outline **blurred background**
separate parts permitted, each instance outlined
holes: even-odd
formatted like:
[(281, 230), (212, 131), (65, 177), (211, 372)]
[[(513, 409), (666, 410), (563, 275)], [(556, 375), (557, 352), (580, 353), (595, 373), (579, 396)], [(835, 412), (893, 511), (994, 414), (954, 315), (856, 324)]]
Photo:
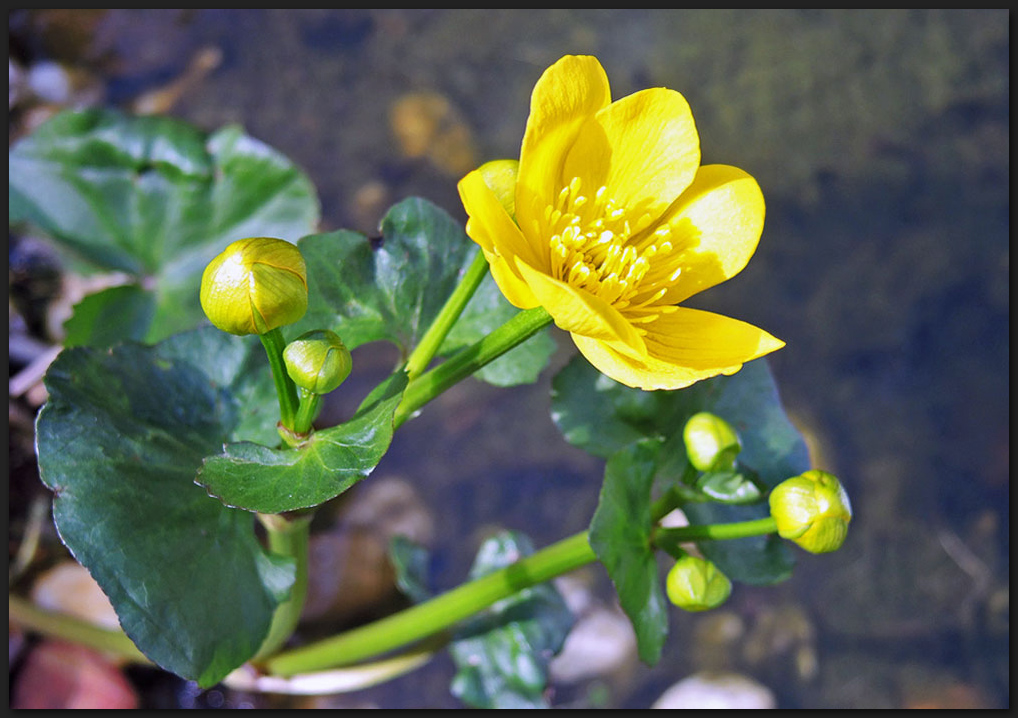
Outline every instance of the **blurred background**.
[[(9, 139), (12, 143), (60, 107), (98, 105), (173, 115), (209, 131), (234, 122), (297, 162), (319, 189), (323, 230), (350, 228), (372, 235), (389, 205), (410, 195), (424, 196), (465, 221), (454, 184), (466, 172), (490, 158), (517, 157), (534, 84), (543, 70), (565, 53), (598, 56), (617, 98), (647, 87), (666, 86), (685, 94), (698, 124), (704, 161), (737, 165), (759, 179), (769, 211), (759, 249), (744, 273), (702, 296), (699, 304), (760, 326), (788, 342), (770, 361), (788, 412), (809, 440), (815, 465), (840, 475), (856, 514), (842, 550), (820, 558), (799, 552), (794, 578), (774, 587), (737, 586), (726, 606), (703, 615), (673, 613), (665, 656), (655, 668), (641, 664), (601, 569), (579, 571), (561, 586), (582, 621), (554, 666), (550, 700), (554, 707), (644, 708), (719, 695), (731, 705), (790, 708), (1006, 708), (1009, 702), (1009, 10), (715, 10), (11, 10), (9, 14)], [(329, 511), (312, 549), (318, 577), (305, 617), (309, 636), (369, 618), (395, 601), (384, 559), (384, 538), (408, 533), (432, 549), (435, 588), (448, 589), (463, 580), (481, 540), (497, 527), (520, 530), (541, 547), (585, 528), (596, 505), (602, 465), (564, 443), (548, 416), (550, 378), (573, 351), (560, 335), (560, 351), (537, 385), (503, 390), (469, 381), (446, 394), (405, 427), (375, 474)], [(45, 503), (32, 451), (32, 418), (44, 396), (20, 373), (59, 341), (60, 310), (79, 288), (43, 240), (10, 236), (10, 560)], [(398, 680), (352, 694), (300, 699), (248, 694), (221, 687), (206, 691), (158, 671), (85, 662), (100, 692), (141, 707), (458, 707), (447, 689), (455, 668), (445, 654)], [(60, 650), (11, 629), (12, 706), (51, 688)], [(41, 563), (57, 567), (65, 560), (47, 515), (39, 539)], [(386, 373), (392, 359), (383, 348), (364, 347), (354, 363)]]

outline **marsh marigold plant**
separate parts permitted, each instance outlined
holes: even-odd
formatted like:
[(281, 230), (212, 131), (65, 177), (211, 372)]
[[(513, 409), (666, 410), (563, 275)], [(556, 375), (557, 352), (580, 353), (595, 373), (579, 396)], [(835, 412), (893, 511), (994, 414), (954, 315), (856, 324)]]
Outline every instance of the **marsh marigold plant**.
[(506, 298), (521, 310), (543, 306), (559, 328), (569, 332), (580, 352), (602, 373), (628, 386), (644, 389), (678, 389), (708, 377), (737, 372), (744, 363), (782, 347), (784, 343), (753, 325), (713, 313), (681, 306), (682, 301), (739, 273), (754, 253), (764, 224), (764, 202), (758, 183), (744, 171), (727, 165), (700, 165), (699, 138), (689, 106), (680, 93), (664, 88), (647, 89), (612, 102), (607, 75), (595, 57), (567, 55), (546, 70), (533, 90), (531, 106), (516, 172), (475, 170), (459, 181), (459, 191), (468, 216), (467, 233), (483, 250), (493, 276)]

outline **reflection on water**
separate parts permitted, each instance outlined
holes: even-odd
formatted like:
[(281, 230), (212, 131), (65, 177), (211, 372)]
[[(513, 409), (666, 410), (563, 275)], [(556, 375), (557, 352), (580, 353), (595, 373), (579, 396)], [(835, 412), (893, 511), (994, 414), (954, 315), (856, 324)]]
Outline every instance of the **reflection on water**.
[[(769, 330), (789, 344), (771, 360), (788, 408), (813, 441), (816, 462), (843, 478), (857, 512), (849, 540), (837, 555), (802, 558), (791, 582), (763, 589), (737, 587), (727, 608), (710, 616), (675, 615), (663, 663), (590, 685), (561, 687), (556, 704), (647, 707), (671, 684), (699, 669), (733, 669), (770, 687), (782, 707), (1008, 706), (1008, 639), (1009, 36), (1007, 11), (191, 11), (100, 12), (82, 33), (84, 46), (58, 45), (104, 77), (107, 103), (127, 105), (159, 87), (168, 112), (212, 129), (234, 121), (302, 164), (320, 190), (325, 228), (348, 227), (371, 233), (388, 204), (411, 194), (425, 196), (464, 220), (454, 188), (460, 172), (478, 161), (517, 155), (533, 83), (544, 68), (564, 53), (596, 53), (608, 72), (616, 98), (648, 86), (669, 86), (686, 94), (698, 123), (705, 161), (735, 164), (757, 176), (768, 200), (767, 224), (758, 253), (743, 274), (699, 302)], [(379, 471), (409, 478), (434, 516), (437, 581), (447, 587), (463, 579), (481, 535), (496, 524), (524, 531), (540, 546), (585, 527), (596, 501), (600, 466), (564, 445), (547, 416), (549, 372), (536, 387), (506, 391), (471, 385), (450, 392), (408, 427)], [(444, 660), (357, 698), (387, 707), (455, 706), (446, 689), (452, 666)], [(55, 53), (38, 23), (28, 53)], [(183, 88), (170, 83), (195, 71), (196, 57), (209, 67)]]

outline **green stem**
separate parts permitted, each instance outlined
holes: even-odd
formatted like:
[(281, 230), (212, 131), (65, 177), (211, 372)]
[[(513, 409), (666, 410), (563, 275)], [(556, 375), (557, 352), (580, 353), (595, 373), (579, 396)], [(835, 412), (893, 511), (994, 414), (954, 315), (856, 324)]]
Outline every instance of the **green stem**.
[(73, 616), (43, 609), (20, 597), (9, 593), (9, 621), (30, 631), (34, 631), (44, 635), (73, 642), (107, 653), (113, 654), (132, 662), (146, 664), (150, 662), (126, 635), (120, 630), (105, 629)]
[(520, 591), (595, 561), (596, 557), (589, 544), (586, 532), (581, 532), (520, 560), (509, 566), (458, 587), (435, 598), (378, 621), (325, 640), (279, 654), (265, 661), (265, 669), (271, 674), (288, 675), (352, 664), (433, 635), (495, 603)]
[(424, 405), (456, 383), (471, 375), (479, 369), (532, 336), (551, 322), (551, 317), (542, 306), (519, 312), (511, 319), (475, 344), (465, 348), (441, 364), (408, 383), (401, 403), (394, 416), (394, 426), (398, 427)]
[(482, 251), (477, 252), (471, 264), (437, 316), (411, 354), (407, 362), (406, 369), (411, 381), (417, 378), (427, 367), (437, 352), (448, 333), (483, 279), (488, 269), (488, 263)]
[(309, 433), (313, 422), (321, 402), (321, 395), (312, 393), (303, 389), (298, 389), (299, 399), (299, 404), (293, 424), (293, 432), (299, 436), (305, 435)]
[(293, 558), (296, 564), (296, 574), (289, 598), (277, 607), (268, 633), (254, 660), (262, 656), (271, 654), (281, 647), (292, 634), (298, 623), (305, 600), (308, 586), (308, 560), (310, 525), (313, 514), (307, 513), (295, 517), (281, 515), (259, 514), (258, 518), (266, 529), (270, 553)]
[(727, 540), (776, 533), (777, 529), (776, 519), (769, 517), (741, 522), (722, 524), (692, 525), (683, 527), (671, 528), (659, 527), (654, 530), (652, 538), (654, 544), (665, 550), (679, 543), (703, 540)]
[[(350, 665), (435, 635), (491, 605), (520, 591), (596, 561), (596, 556), (590, 546), (587, 532), (580, 532), (499, 570), (451, 590), (435, 598), (383, 619), (328, 639), (278, 654), (263, 661), (263, 667), (269, 674), (287, 676)], [(138, 662), (149, 662), (124, 633), (100, 628), (75, 617), (45, 610), (9, 593), (9, 616), (11, 622), (46, 635), (73, 641)], [(259, 516), (269, 529), (270, 545), (274, 552), (295, 556), (298, 562), (298, 574), (291, 598), (279, 608), (258, 656), (267, 655), (285, 641), (296, 625), (307, 588), (307, 543), (310, 514), (292, 520), (279, 516)], [(696, 540), (734, 539), (777, 532), (776, 522), (771, 516), (746, 522), (655, 529), (653, 543), (662, 548)], [(655, 503), (653, 512), (667, 514), (667, 496)]]
[(280, 409), (280, 420), (284, 427), (292, 431), (294, 427), (294, 421), (298, 406), (298, 399), (295, 385), (288, 375), (283, 358), (283, 354), (286, 344), (280, 328), (276, 328), (259, 336), (267, 354), (276, 387)]

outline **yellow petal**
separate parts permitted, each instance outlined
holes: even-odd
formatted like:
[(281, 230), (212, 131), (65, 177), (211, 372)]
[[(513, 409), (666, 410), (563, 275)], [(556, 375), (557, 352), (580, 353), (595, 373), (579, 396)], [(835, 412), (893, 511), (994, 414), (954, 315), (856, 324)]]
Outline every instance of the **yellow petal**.
[(646, 325), (648, 333), (645, 337), (648, 354), (642, 361), (623, 354), (604, 343), (574, 334), (573, 339), (582, 354), (602, 373), (625, 385), (646, 390), (683, 388), (697, 381), (721, 374), (734, 374), (746, 362), (781, 348), (785, 343), (751, 324), (713, 313), (686, 308), (679, 308)]
[(672, 229), (672, 243), (682, 249), (669, 258), (669, 262), (656, 265), (653, 272), (666, 276), (680, 268), (679, 275), (659, 304), (677, 304), (695, 294), (735, 276), (744, 268), (756, 250), (764, 223), (765, 205), (759, 185), (749, 174), (737, 168), (724, 165), (705, 165), (700, 168), (692, 184), (668, 212), (668, 223)]
[(539, 302), (550, 314), (558, 327), (573, 334), (606, 344), (628, 357), (638, 358), (646, 355), (646, 348), (640, 335), (626, 319), (613, 307), (599, 298), (582, 289), (577, 288), (548, 276), (517, 260), (518, 268)]
[(469, 218), (466, 229), (468, 235), (488, 253), (494, 253), (509, 261), (518, 254), (530, 264), (539, 264), (539, 260), (530, 247), (519, 228), (506, 211), (501, 201), (486, 183), (482, 173), (476, 170), (467, 174), (458, 184), (459, 194)]
[(541, 305), (529, 287), (510, 267), (508, 262), (500, 256), (485, 251), (485, 256), (488, 262), (492, 276), (502, 293), (509, 302), (520, 309), (529, 309)]
[[(596, 58), (591, 56), (565, 56), (546, 70), (536, 84), (531, 97), (531, 108), (522, 144), (516, 200), (517, 221), (527, 235), (533, 232), (535, 222), (542, 222), (544, 209), (556, 196), (562, 185), (562, 169), (566, 154), (582, 124), (611, 102), (610, 89), (607, 75)], [(533, 265), (543, 269), (543, 265)]]
[(613, 103), (583, 125), (567, 156), (563, 171), (564, 182), (580, 176), (582, 186), (592, 193), (602, 186), (606, 187), (606, 196), (613, 198), (618, 206), (625, 208), (632, 223), (648, 213), (650, 219), (656, 219), (692, 182), (700, 163), (699, 138), (689, 105), (680, 93), (664, 88), (652, 88), (628, 96)]

